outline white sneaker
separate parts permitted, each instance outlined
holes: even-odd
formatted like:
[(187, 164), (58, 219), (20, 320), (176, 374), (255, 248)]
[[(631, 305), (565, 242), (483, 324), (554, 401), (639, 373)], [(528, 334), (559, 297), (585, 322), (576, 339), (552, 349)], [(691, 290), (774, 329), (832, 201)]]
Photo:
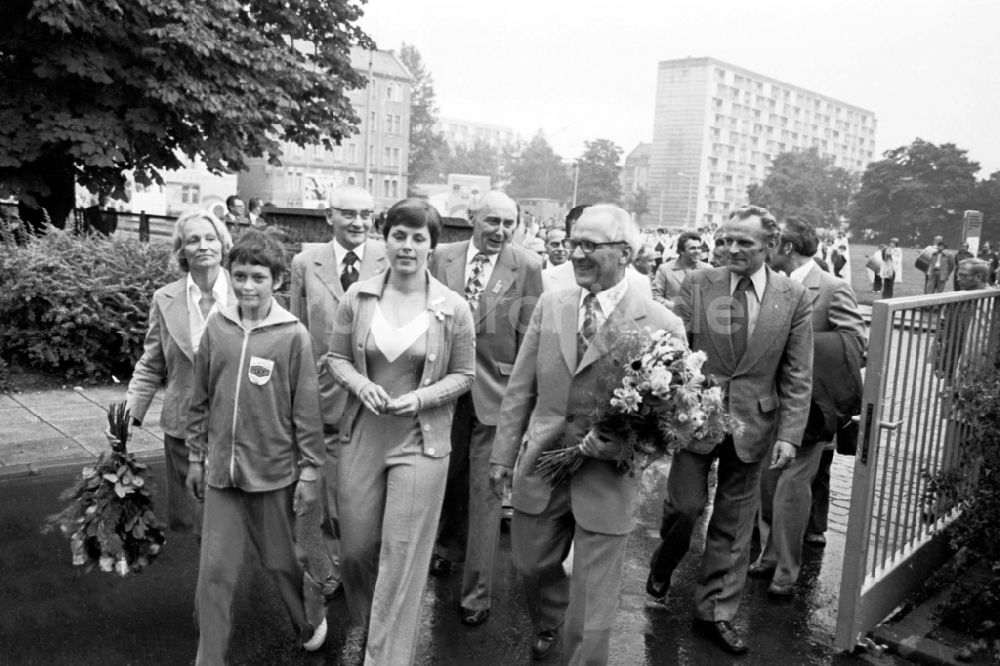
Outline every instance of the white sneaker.
[(318, 628), (314, 632), (313, 636), (306, 642), (303, 645), (304, 650), (308, 652), (313, 652), (319, 649), (324, 644), (327, 634), (328, 629), (325, 617)]

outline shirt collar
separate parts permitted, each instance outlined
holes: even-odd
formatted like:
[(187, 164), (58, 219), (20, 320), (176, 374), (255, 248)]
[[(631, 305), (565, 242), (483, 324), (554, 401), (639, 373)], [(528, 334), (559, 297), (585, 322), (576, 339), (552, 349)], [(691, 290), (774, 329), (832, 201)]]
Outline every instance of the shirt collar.
[(334, 247), (335, 257), (338, 264), (342, 263), (347, 252), (352, 251), (357, 256), (358, 262), (363, 261), (366, 244), (366, 242), (364, 242), (352, 250), (349, 250), (343, 246), (334, 238), (332, 242)]
[[(222, 306), (227, 304), (229, 300), (229, 285), (225, 270), (220, 270), (212, 289), (213, 298)], [(186, 288), (188, 295), (194, 299), (194, 303), (198, 303), (203, 294), (198, 286), (194, 281), (190, 273), (188, 273), (186, 279)]]
[[(762, 300), (763, 294), (766, 287), (767, 281), (766, 265), (762, 264), (760, 268), (750, 276), (751, 282), (754, 288), (758, 303)], [(741, 276), (734, 273), (730, 272), (730, 294), (732, 295), (735, 291)]]
[[(626, 292), (628, 285), (628, 279), (624, 276), (620, 281), (610, 288), (597, 293), (596, 301), (605, 317), (608, 316), (620, 302)], [(581, 309), (589, 290), (585, 289), (581, 289), (579, 304)]]
[[(467, 265), (471, 264), (476, 255), (480, 253), (481, 251), (477, 249), (474, 243), (470, 240), (467, 252), (466, 266)], [(497, 262), (500, 253), (498, 253), (485, 255), (491, 265), (495, 266)]]
[(801, 284), (812, 269), (812, 267), (816, 263), (810, 259), (810, 260), (794, 270), (789, 274), (789, 278)]

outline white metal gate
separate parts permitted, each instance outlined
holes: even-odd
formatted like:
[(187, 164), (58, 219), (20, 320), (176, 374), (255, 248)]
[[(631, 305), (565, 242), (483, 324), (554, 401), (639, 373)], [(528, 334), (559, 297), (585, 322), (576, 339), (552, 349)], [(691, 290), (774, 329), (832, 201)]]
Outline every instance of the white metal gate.
[[(937, 472), (958, 471), (957, 445), (965, 428), (954, 421), (951, 389), (995, 357), (1000, 316), (1000, 291), (989, 289), (877, 301), (873, 307), (868, 357), (837, 620), (836, 649), (852, 650), (864, 634), (885, 618), (950, 555), (942, 530), (958, 516), (958, 509), (943, 500), (926, 500), (929, 478)], [(966, 482), (972, 483), (976, 475), (967, 469)]]

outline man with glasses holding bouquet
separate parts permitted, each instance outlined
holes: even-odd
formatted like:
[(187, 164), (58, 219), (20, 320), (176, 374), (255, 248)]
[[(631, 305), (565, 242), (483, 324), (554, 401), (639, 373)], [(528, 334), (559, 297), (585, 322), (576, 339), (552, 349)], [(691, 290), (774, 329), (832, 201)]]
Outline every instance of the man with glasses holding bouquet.
[[(326, 213), (326, 222), (332, 227), (333, 237), (330, 242), (322, 244), (303, 244), (302, 251), (293, 258), (291, 272), (290, 310), (308, 329), (312, 338), (314, 355), (318, 361), (326, 355), (334, 328), (335, 314), (343, 295), (351, 285), (386, 270), (388, 266), (384, 243), (367, 237), (373, 223), (374, 200), (371, 194), (360, 187), (346, 186), (333, 191)], [(321, 477), (325, 491), (323, 519), (321, 525), (326, 549), (332, 569), (323, 583), (323, 594), (330, 600), (340, 589), (339, 532), (335, 482), (339, 448), (338, 423), (346, 402), (346, 393), (327, 372), (323, 364), (319, 370), (320, 401), (327, 454)]]

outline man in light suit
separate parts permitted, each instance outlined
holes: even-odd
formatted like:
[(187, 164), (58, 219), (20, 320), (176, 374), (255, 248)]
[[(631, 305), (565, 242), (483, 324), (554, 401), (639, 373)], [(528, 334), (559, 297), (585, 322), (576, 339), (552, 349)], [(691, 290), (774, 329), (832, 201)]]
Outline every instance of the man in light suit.
[[(327, 223), (332, 227), (333, 237), (330, 243), (307, 246), (293, 258), (291, 270), (290, 310), (308, 329), (312, 339), (314, 355), (318, 361), (326, 355), (334, 329), (336, 310), (347, 289), (356, 281), (366, 279), (388, 268), (384, 243), (366, 238), (373, 222), (373, 198), (366, 190), (353, 186), (346, 186), (333, 191), (326, 213)], [(324, 516), (321, 524), (325, 546), (332, 570), (323, 584), (324, 594), (328, 599), (336, 595), (340, 587), (339, 544), (335, 484), (340, 442), (337, 427), (346, 402), (346, 393), (321, 365), (319, 369), (320, 400), (327, 454), (322, 475), (324, 490)]]
[(542, 291), (541, 260), (536, 254), (510, 243), (518, 222), (516, 203), (500, 191), (486, 192), (470, 212), (473, 227), (471, 240), (437, 246), (429, 266), (433, 276), (468, 300), (476, 326), (476, 381), (470, 392), (457, 400), (452, 428), (452, 447), (448, 480), (435, 556), (432, 560), (431, 574), (446, 574), (465, 552), (460, 608), (462, 623), (473, 627), (488, 620), (491, 598), (493, 564), (499, 541), (501, 503), (490, 491), (488, 478), (490, 457), (500, 404), (531, 314)]
[(741, 421), (744, 429), (717, 445), (676, 450), (672, 460), (661, 528), (662, 541), (653, 556), (646, 591), (661, 599), (669, 588), (671, 574), (689, 548), (693, 528), (707, 504), (708, 476), (713, 463), (718, 458), (718, 480), (695, 597), (695, 626), (722, 648), (739, 655), (748, 649), (732, 622), (738, 610), (749, 564), (751, 536), (759, 501), (759, 483), (763, 467), (784, 468), (794, 457), (806, 425), (811, 397), (813, 348), (810, 303), (806, 288), (767, 268), (764, 260), (777, 244), (778, 224), (766, 209), (749, 205), (733, 212), (721, 236), (728, 251), (727, 266), (695, 271), (685, 278), (675, 310), (685, 323), (693, 349), (706, 352), (705, 374), (714, 376), (724, 387), (730, 412)]
[(677, 242), (678, 257), (671, 261), (662, 263), (657, 270), (653, 281), (652, 292), (654, 300), (673, 310), (684, 277), (693, 270), (711, 267), (701, 260), (702, 254), (702, 239), (698, 234), (691, 232), (681, 234)]
[(929, 257), (929, 263), (925, 271), (925, 277), (924, 294), (943, 292), (950, 276), (955, 268), (955, 256), (946, 250), (946, 245), (942, 236), (934, 236), (934, 242), (923, 250), (921, 257)]
[[(593, 393), (611, 390), (597, 384), (593, 366), (599, 358), (616, 353), (616, 345), (628, 330), (664, 330), (681, 339), (685, 336), (680, 319), (635, 289), (625, 277), (625, 269), (641, 245), (640, 234), (626, 211), (610, 204), (589, 207), (571, 231), (571, 255), (578, 286), (544, 294), (536, 308), (504, 398), (491, 460), (490, 481), (497, 494), (513, 481), (511, 537), (513, 563), (525, 581), (533, 630), (532, 657), (541, 660), (553, 653), (564, 621), (564, 660), (570, 664), (599, 664), (607, 662), (610, 636), (618, 601), (627, 537), (636, 525), (640, 475), (620, 474), (615, 463), (622, 443), (612, 434), (592, 432), (589, 422)], [(553, 489), (533, 468), (543, 451), (580, 443), (587, 459), (568, 482)], [(573, 544), (574, 549), (573, 574), (568, 579), (561, 563)]]
[[(772, 578), (767, 592), (777, 596), (791, 596), (800, 571), (803, 542), (813, 503), (812, 487), (815, 481), (825, 482), (827, 503), (829, 499), (830, 467), (833, 454), (833, 444), (823, 438), (813, 425), (817, 421), (811, 415), (810, 424), (793, 460), (785, 469), (764, 470), (761, 485), (760, 534), (762, 551), (757, 561), (749, 567), (750, 576)], [(812, 226), (794, 216), (783, 221), (777, 250), (772, 257), (771, 266), (806, 287), (812, 307), (812, 327), (816, 344), (822, 335), (840, 332), (853, 348), (850, 353), (861, 355), (866, 344), (866, 329), (852, 288), (847, 282), (822, 270), (813, 259), (818, 243), (818, 238)], [(822, 422), (818, 404), (811, 409)], [(823, 368), (814, 369), (814, 376), (822, 376)]]

